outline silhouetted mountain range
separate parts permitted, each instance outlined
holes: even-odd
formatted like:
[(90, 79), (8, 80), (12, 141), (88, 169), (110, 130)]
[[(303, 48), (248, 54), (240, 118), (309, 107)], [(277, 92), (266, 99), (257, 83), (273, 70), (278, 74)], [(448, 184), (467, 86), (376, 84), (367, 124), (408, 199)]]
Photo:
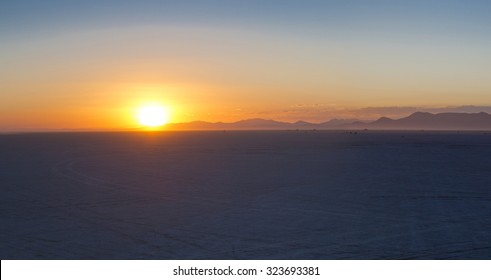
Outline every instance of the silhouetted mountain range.
[(365, 129), (388, 130), (491, 130), (491, 115), (483, 112), (479, 113), (441, 113), (435, 114), (424, 112), (416, 112), (406, 117), (398, 119), (391, 119), (386, 117), (382, 117), (374, 121), (363, 121), (355, 119), (335, 119), (320, 123), (313, 123), (302, 121), (298, 121), (294, 123), (263, 119), (250, 119), (229, 123), (218, 122), (214, 123), (201, 121), (197, 121), (185, 123), (174, 123), (168, 124), (164, 127), (169, 130), (280, 130), (303, 129), (317, 129), (321, 130), (332, 129)]
[(434, 114), (423, 112), (416, 112), (407, 117), (395, 120), (387, 118), (381, 118), (370, 124), (370, 128), (377, 129), (403, 129), (414, 130), (418, 129), (437, 130), (491, 130), (491, 115), (486, 113), (444, 113)]

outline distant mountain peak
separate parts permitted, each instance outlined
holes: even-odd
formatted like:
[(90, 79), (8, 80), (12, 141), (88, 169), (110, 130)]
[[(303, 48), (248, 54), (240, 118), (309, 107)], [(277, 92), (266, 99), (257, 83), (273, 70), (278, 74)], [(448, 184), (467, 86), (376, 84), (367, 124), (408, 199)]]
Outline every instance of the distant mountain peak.
[(334, 126), (338, 126), (350, 124), (357, 123), (364, 123), (358, 119), (335, 119), (337, 118), (321, 123), (323, 125)]
[(293, 124), (298, 125), (313, 125), (313, 123), (308, 122), (300, 120), (297, 121)]
[(393, 119), (386, 117), (381, 117), (377, 120), (380, 121), (386, 121), (387, 120), (392, 121)]
[(432, 114), (427, 112), (416, 112), (406, 117), (394, 120), (383, 117), (372, 123), (369, 126), (376, 129), (414, 129), (437, 130), (491, 130), (491, 115), (484, 113), (457, 113), (453, 112)]
[(423, 112), (420, 111), (412, 113), (409, 117), (414, 116), (429, 116), (434, 115), (434, 114), (427, 112)]
[(381, 117), (374, 122), (372, 123), (390, 123), (394, 121), (396, 121), (392, 119), (387, 117)]

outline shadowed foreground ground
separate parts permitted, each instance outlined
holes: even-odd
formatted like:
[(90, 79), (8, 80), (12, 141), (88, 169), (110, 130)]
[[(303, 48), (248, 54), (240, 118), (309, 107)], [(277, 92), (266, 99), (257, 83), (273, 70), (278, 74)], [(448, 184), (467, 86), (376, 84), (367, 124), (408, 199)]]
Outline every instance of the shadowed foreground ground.
[(357, 133), (309, 131), (280, 132), (202, 132), (26, 134), (0, 135), (0, 259), (415, 259), (491, 259), (491, 133), (401, 132), (386, 133), (366, 132)]

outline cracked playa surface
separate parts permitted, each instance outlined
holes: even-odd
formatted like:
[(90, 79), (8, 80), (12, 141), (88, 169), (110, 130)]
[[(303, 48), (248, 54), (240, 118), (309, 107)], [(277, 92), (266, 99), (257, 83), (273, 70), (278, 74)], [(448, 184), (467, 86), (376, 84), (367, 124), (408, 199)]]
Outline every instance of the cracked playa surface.
[(356, 134), (334, 131), (277, 131), (273, 132), (172, 132), (150, 133), (61, 133), (0, 135), (0, 259), (487, 259), (491, 258), (491, 133), (409, 132), (364, 132)]

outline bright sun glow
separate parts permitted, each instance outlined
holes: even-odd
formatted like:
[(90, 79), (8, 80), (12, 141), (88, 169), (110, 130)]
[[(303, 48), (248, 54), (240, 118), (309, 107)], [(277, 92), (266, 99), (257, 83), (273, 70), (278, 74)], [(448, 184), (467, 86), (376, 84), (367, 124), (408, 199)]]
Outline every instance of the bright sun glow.
[(153, 105), (149, 106), (145, 106), (140, 108), (138, 114), (138, 120), (141, 125), (149, 127), (156, 127), (161, 126), (165, 124), (169, 121), (169, 114), (167, 109), (161, 106)]

